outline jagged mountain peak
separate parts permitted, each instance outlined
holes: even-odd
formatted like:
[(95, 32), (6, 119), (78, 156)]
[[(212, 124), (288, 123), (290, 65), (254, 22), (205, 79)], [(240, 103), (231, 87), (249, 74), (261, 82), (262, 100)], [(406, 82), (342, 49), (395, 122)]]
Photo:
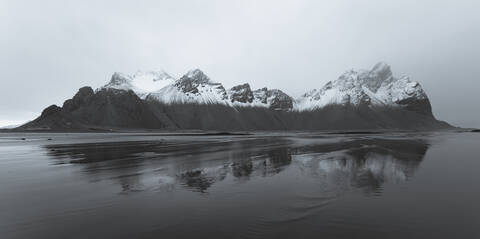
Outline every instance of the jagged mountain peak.
[(370, 74), (371, 74), (382, 81), (386, 80), (390, 77), (392, 77), (392, 73), (390, 65), (384, 62), (379, 62), (370, 70)]
[(263, 87), (263, 88), (253, 91), (254, 96), (256, 100), (260, 101), (262, 104), (266, 104), (269, 108), (277, 110), (289, 110), (293, 108), (293, 102), (294, 102), (293, 98), (289, 96), (289, 95), (278, 89), (268, 89), (267, 87)]
[[(222, 84), (214, 82), (203, 72), (199, 69), (195, 69), (189, 71), (183, 76), (175, 82), (175, 86), (184, 93), (197, 94), (206, 88), (213, 88), (217, 91), (223, 95), (226, 95), (226, 91)], [(212, 89), (205, 89), (208, 91), (212, 91)]]
[(140, 98), (144, 98), (150, 93), (158, 90), (174, 82), (176, 80), (163, 70), (159, 71), (146, 71), (148, 72), (138, 71), (132, 75), (116, 72), (112, 76), (110, 82), (99, 89), (99, 90), (104, 89), (131, 90), (135, 92)]
[(187, 77), (191, 77), (191, 78), (199, 76), (206, 76), (204, 72), (200, 69), (199, 68), (195, 68), (190, 70), (185, 74)]
[(189, 71), (184, 75), (173, 83), (161, 89), (151, 93), (145, 97), (147, 100), (151, 100), (169, 104), (176, 103), (185, 103), (208, 104), (228, 104), (228, 98), (227, 93), (222, 84), (211, 81), (209, 77), (199, 69), (195, 69)]
[[(383, 128), (410, 128), (414, 129), (451, 127), (447, 124), (436, 120), (431, 111), (431, 106), (428, 98), (420, 84), (406, 76), (395, 78), (388, 64), (381, 62), (369, 70), (350, 70), (341, 75), (338, 79), (330, 81), (320, 88), (309, 91), (296, 100), (279, 89), (262, 88), (253, 90), (248, 83), (241, 84), (226, 90), (221, 83), (215, 83), (204, 73), (198, 69), (191, 70), (177, 80), (163, 71), (151, 72), (137, 72), (131, 76), (117, 72), (113, 74), (109, 83), (95, 91), (88, 87), (81, 88), (73, 98), (64, 102), (63, 107), (51, 106), (44, 110), (41, 116), (21, 127), (28, 128), (53, 129), (83, 129), (97, 126), (108, 127), (159, 128), (169, 127), (183, 129), (238, 129), (348, 129)], [(141, 82), (148, 82), (143, 86)]]
[(246, 103), (252, 103), (254, 99), (254, 96), (250, 86), (248, 83), (245, 83), (232, 87), (228, 92), (230, 100), (233, 104), (235, 102)]
[(387, 63), (383, 62), (379, 62), (370, 70), (350, 70), (341, 75), (338, 79), (328, 83), (325, 87), (334, 87), (338, 88), (342, 90), (347, 90), (357, 88), (360, 90), (363, 86), (367, 87), (370, 91), (375, 92), (384, 84), (389, 84), (393, 80), (393, 74), (390, 67)]
[(293, 105), (293, 99), (282, 91), (277, 89), (269, 89), (266, 87), (258, 89), (253, 91), (248, 83), (244, 83), (233, 87), (228, 91), (229, 98), (232, 103), (236, 106), (247, 106), (262, 107), (269, 108), (277, 110), (288, 110), (292, 109)]
[(118, 72), (114, 72), (114, 73), (112, 76), (110, 82), (106, 85), (118, 85), (122, 84), (131, 83), (132, 79), (131, 76)]
[(232, 87), (231, 89), (251, 89), (250, 84), (248, 83), (243, 83), (245, 84), (240, 84)]
[(202, 71), (200, 69), (196, 68), (196, 69), (189, 70), (186, 74), (181, 77), (178, 81), (183, 81), (187, 80), (195, 82), (200, 84), (201, 83), (208, 83), (211, 81), (209, 77)]
[[(276, 109), (290, 110), (291, 109), (300, 111), (307, 110), (316, 110), (328, 105), (373, 106), (399, 106), (408, 107), (415, 104), (415, 111), (429, 112), (431, 107), (427, 96), (419, 84), (406, 77), (394, 78), (390, 65), (384, 62), (379, 62), (369, 70), (348, 70), (335, 80), (327, 82), (322, 88), (310, 90), (295, 100), (281, 90), (264, 88), (253, 90), (248, 83), (241, 84), (226, 90), (222, 84), (213, 81), (200, 69), (192, 69), (176, 80), (164, 71), (137, 72), (132, 76), (116, 72), (105, 88), (111, 88), (127, 90), (133, 90), (140, 98), (159, 101), (165, 103), (181, 103), (220, 104), (234, 106), (264, 107)], [(140, 84), (145, 81), (149, 84)]]
[[(431, 114), (431, 107), (428, 98), (418, 82), (411, 81), (409, 77), (394, 78), (390, 65), (383, 62), (379, 62), (370, 70), (351, 70), (344, 73), (336, 80), (328, 82), (321, 88), (310, 91), (301, 96), (296, 103), (296, 109), (301, 110), (314, 110), (329, 105), (352, 105), (357, 106), (361, 105), (376, 106), (403, 106), (420, 105), (416, 110), (424, 113)], [(409, 101), (408, 105), (404, 103)]]

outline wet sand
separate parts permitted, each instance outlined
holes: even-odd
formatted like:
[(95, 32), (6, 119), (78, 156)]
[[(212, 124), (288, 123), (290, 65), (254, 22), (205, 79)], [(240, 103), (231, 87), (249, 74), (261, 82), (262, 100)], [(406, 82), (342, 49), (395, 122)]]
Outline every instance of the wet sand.
[(478, 133), (433, 132), (415, 133), (402, 132), (392, 133), (357, 132), (353, 133), (282, 133), (277, 132), (239, 135), (170, 135), (150, 133), (0, 133), (0, 235), (5, 238), (290, 238), (480, 238), (477, 228), (480, 224), (480, 191), (476, 184), (480, 179), (478, 158), (480, 137)]

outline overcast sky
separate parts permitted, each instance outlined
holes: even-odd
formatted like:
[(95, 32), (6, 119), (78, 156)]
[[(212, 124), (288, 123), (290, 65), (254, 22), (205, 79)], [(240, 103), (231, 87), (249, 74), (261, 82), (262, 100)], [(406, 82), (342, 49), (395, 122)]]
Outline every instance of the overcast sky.
[(47, 1), (0, 0), (0, 125), (24, 122), (38, 116), (42, 109), (52, 104), (60, 105), (81, 87), (88, 85), (96, 88), (108, 82), (113, 72), (133, 73), (138, 70), (153, 70), (162, 69), (177, 77), (193, 68), (200, 68), (214, 80), (228, 87), (248, 81), (253, 87), (279, 88), (294, 96), (298, 96), (311, 88), (320, 88), (327, 82), (335, 79), (348, 69), (371, 68), (378, 60), (390, 63), (395, 76), (407, 75), (420, 82), (430, 98), (436, 117), (459, 126), (480, 128), (480, 0), (474, 0), (283, 0), (211, 1), (207, 0), (135, 1), (61, 0)]

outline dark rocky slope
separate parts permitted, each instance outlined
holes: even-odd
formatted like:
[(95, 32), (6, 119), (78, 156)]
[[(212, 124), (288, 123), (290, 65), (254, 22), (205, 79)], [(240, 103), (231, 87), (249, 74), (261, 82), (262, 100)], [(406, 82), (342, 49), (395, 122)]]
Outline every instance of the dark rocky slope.
[(65, 130), (114, 129), (126, 128), (135, 129), (164, 129), (169, 130), (184, 129), (240, 131), (245, 130), (348, 130), (381, 129), (430, 130), (452, 127), (444, 122), (436, 120), (433, 116), (429, 100), (422, 102), (407, 102), (401, 107), (362, 105), (355, 106), (349, 105), (331, 105), (312, 111), (295, 111), (277, 110), (260, 107), (231, 107), (219, 104), (166, 104), (155, 101), (142, 100), (132, 91), (128, 91), (113, 89), (102, 89), (95, 92), (89, 86), (80, 89), (73, 98), (68, 100), (60, 107), (53, 105), (46, 108), (38, 118), (18, 128), (20, 130)]
[(92, 88), (83, 86), (73, 98), (64, 102), (63, 107), (59, 107), (55, 105), (50, 106), (43, 111), (40, 117), (18, 128), (21, 129), (45, 129), (60, 130), (77, 129), (100, 128), (108, 127), (121, 128), (162, 128), (164, 126), (153, 113), (149, 108), (148, 104), (131, 91), (127, 91), (112, 89), (103, 89), (95, 93)]

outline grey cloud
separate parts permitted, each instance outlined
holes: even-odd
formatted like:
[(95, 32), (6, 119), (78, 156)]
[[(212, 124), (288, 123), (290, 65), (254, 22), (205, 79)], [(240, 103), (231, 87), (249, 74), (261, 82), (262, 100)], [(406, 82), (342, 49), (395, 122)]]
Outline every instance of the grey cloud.
[(314, 0), (256, 1), (252, 0), (242, 1), (67, 1), (63, 0), (41, 1), (3, 0), (0, 4), (0, 30), (4, 33), (0, 39), (0, 123), (26, 120), (52, 103), (60, 104), (83, 85), (98, 87), (106, 83), (114, 71), (131, 73), (137, 70), (163, 69), (175, 76), (179, 76), (191, 68), (201, 68), (213, 79), (227, 86), (248, 82), (257, 88), (265, 86), (279, 88), (294, 96), (313, 88), (319, 88), (350, 68), (369, 68), (379, 61), (389, 62), (395, 75), (405, 74), (422, 83), (432, 102), (435, 115), (439, 118), (461, 126), (480, 127), (480, 109), (478, 103), (480, 48), (479, 1), (473, 0), (405, 0), (401, 1), (369, 0), (350, 0), (322, 1)]

